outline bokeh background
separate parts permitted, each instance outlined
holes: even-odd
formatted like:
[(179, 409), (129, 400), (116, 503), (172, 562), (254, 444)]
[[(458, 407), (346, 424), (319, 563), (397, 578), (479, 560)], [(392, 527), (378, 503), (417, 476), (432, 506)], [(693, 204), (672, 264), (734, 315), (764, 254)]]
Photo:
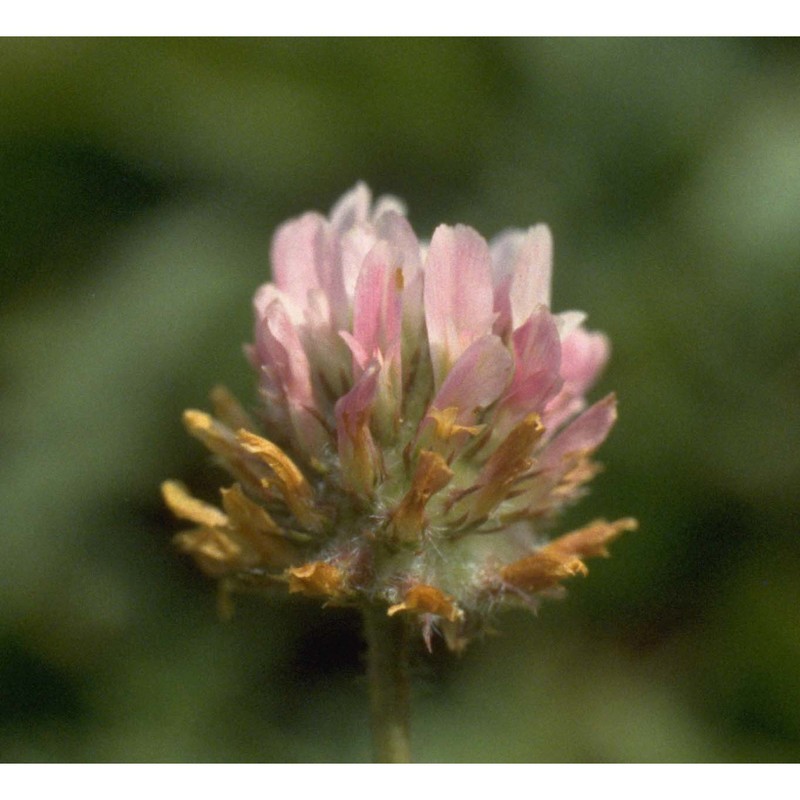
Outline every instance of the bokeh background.
[(0, 449), (0, 758), (6, 761), (364, 761), (370, 756), (359, 622), (352, 614), (300, 601), (242, 599), (231, 623), (217, 620), (213, 585), (170, 548), (177, 526), (160, 505), (159, 482), (174, 476), (211, 498), (218, 474), (179, 422), (184, 407), (206, 407), (208, 389), (222, 381), (250, 404), (257, 396), (240, 346), (251, 337), (250, 294), (268, 275), (268, 245), (276, 223), (310, 208), (325, 210), (358, 179), (404, 198), (421, 236), (443, 221), (469, 223), (486, 235), (547, 220), (556, 239), (555, 309), (581, 308), (614, 342), (614, 358), (594, 397), (615, 388), (620, 398), (620, 422), (599, 455), (607, 468), (563, 525), (635, 514), (642, 529), (616, 543), (611, 560), (592, 563), (590, 578), (572, 583), (567, 600), (544, 605), (537, 618), (520, 613), (498, 619), (498, 634), (475, 644), (462, 656), (416, 654), (413, 751), (419, 761), (797, 761), (800, 757), (800, 402), (800, 47), (796, 40), (135, 40), (0, 40)]

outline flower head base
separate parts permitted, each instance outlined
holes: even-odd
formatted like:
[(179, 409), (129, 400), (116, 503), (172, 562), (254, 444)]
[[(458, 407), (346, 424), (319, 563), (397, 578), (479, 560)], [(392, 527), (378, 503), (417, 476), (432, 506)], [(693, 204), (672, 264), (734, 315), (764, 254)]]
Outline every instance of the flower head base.
[(535, 605), (540, 596), (558, 594), (563, 580), (588, 571), (582, 559), (607, 555), (606, 545), (624, 531), (635, 529), (635, 520), (598, 521), (547, 543), (544, 533), (559, 510), (577, 498), (598, 469), (591, 458), (616, 420), (613, 394), (587, 408), (585, 395), (608, 358), (607, 338), (583, 329), (584, 314), (550, 312), (551, 236), (545, 225), (505, 233), (489, 244), (469, 226), (438, 226), (429, 244), (420, 244), (397, 199), (381, 198), (373, 206), (368, 188), (360, 184), (338, 202), (328, 218), (310, 212), (279, 227), (272, 244), (273, 280), (255, 294), (255, 334), (247, 354), (258, 376), (264, 406), (255, 420), (222, 388), (211, 393), (215, 416), (187, 410), (184, 421), (236, 481), (221, 493), (221, 509), (192, 498), (179, 483), (164, 483), (164, 499), (173, 512), (196, 527), (177, 536), (177, 544), (229, 592), (284, 585), (290, 590), (337, 604), (384, 604), (389, 615), (405, 614), (417, 620), (428, 645), (436, 630), (457, 650), (500, 605)]

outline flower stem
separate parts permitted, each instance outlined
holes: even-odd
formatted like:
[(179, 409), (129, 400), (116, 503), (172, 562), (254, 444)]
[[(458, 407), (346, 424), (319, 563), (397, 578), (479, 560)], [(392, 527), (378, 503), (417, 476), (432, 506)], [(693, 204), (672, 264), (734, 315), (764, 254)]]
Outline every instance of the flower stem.
[(380, 763), (410, 763), (410, 726), (409, 633), (406, 621), (402, 615), (388, 617), (385, 606), (371, 604), (363, 608), (367, 649), (367, 672), (369, 687), (374, 761)]

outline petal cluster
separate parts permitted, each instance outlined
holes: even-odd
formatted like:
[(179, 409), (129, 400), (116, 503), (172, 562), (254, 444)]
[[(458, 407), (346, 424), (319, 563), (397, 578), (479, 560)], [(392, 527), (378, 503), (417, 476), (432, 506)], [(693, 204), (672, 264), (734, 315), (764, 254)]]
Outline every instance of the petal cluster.
[(606, 544), (636, 524), (633, 520), (599, 521), (548, 542), (546, 536), (559, 509), (578, 498), (598, 468), (591, 458), (616, 420), (613, 394), (588, 407), (585, 396), (609, 357), (606, 336), (585, 330), (581, 312), (551, 313), (552, 238), (545, 225), (505, 232), (489, 243), (470, 227), (440, 225), (427, 244), (419, 241), (396, 198), (373, 199), (361, 183), (340, 200), (327, 217), (313, 211), (285, 223), (275, 232), (271, 252), (273, 281), (259, 288), (254, 298), (255, 336), (246, 352), (257, 374), (262, 403), (252, 418), (224, 388), (212, 392), (213, 415), (187, 410), (184, 424), (218, 458), (235, 482), (221, 494), (221, 509), (194, 499), (182, 485), (168, 481), (162, 489), (169, 508), (194, 526), (176, 540), (226, 592), (280, 586), (336, 604), (381, 603), (390, 615), (403, 613), (417, 620), (428, 644), (436, 630), (457, 650), (499, 605), (534, 604), (540, 596), (559, 592), (562, 580), (586, 572), (585, 558), (607, 555)]

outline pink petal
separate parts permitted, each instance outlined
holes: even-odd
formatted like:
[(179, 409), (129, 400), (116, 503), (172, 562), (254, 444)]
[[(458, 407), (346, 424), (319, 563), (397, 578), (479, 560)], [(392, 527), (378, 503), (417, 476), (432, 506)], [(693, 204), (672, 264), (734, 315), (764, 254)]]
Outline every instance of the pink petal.
[(610, 344), (608, 339), (603, 333), (588, 332), (582, 328), (577, 328), (562, 342), (562, 355), (561, 374), (565, 382), (574, 394), (584, 394), (594, 383), (607, 362), (610, 354)]
[(539, 304), (549, 306), (553, 249), (552, 236), (547, 226), (541, 224), (532, 227), (526, 232), (512, 231), (502, 235), (493, 241), (491, 249), (495, 276), (495, 309), (500, 313), (501, 321), (509, 316), (512, 330), (523, 324)]
[(358, 378), (369, 360), (375, 360), (382, 365), (372, 430), (383, 441), (390, 439), (397, 430), (402, 399), (402, 312), (404, 279), (401, 266), (402, 254), (387, 241), (379, 241), (366, 257), (356, 286), (353, 317), (353, 334), (339, 333), (353, 353), (353, 376)]
[(402, 271), (394, 263), (390, 246), (385, 242), (378, 242), (365, 259), (355, 289), (353, 316), (353, 336), (370, 359), (379, 354), (384, 357), (399, 340), (401, 331)]
[(352, 490), (370, 494), (380, 468), (380, 454), (375, 445), (369, 427), (370, 420), (378, 389), (380, 367), (376, 362), (372, 362), (357, 381), (351, 390), (336, 402), (335, 410), (337, 433), (337, 443), (343, 479)]
[(510, 289), (513, 276), (509, 274), (496, 279), (495, 284), (493, 298), (495, 318), (493, 325), (493, 332), (502, 338), (507, 339), (512, 330), (512, 315), (510, 297)]
[(302, 309), (306, 306), (309, 291), (319, 286), (319, 277), (318, 262), (321, 256), (322, 242), (327, 221), (319, 214), (312, 211), (298, 218), (285, 223), (279, 227), (273, 238), (271, 250), (271, 258), (274, 283)]
[(386, 195), (378, 198), (375, 203), (372, 215), (373, 221), (376, 221), (385, 214), (390, 213), (402, 216), (405, 216), (407, 210), (404, 202), (398, 198), (391, 195)]
[(339, 199), (332, 209), (329, 216), (332, 227), (339, 233), (343, 233), (368, 219), (371, 203), (371, 192), (365, 183), (359, 182), (348, 192)]
[(333, 324), (334, 328), (349, 325), (349, 305), (345, 291), (340, 238), (325, 219), (319, 213), (311, 212), (280, 226), (273, 239), (271, 255), (274, 281), (277, 287), (284, 292), (299, 309), (306, 309), (313, 304), (317, 307), (312, 313), (319, 317), (320, 300), (313, 301), (313, 297), (321, 292), (326, 299), (324, 325)]
[(376, 219), (375, 229), (379, 238), (388, 242), (392, 247), (393, 253), (398, 262), (397, 266), (402, 267), (406, 285), (422, 268), (422, 263), (419, 242), (411, 226), (406, 218), (392, 211), (388, 211)]
[(354, 295), (356, 285), (362, 266), (365, 257), (375, 244), (378, 238), (372, 226), (365, 224), (359, 224), (348, 230), (341, 238), (341, 267), (343, 287), (347, 298), (347, 303), (351, 302)]
[(338, 429), (341, 434), (352, 437), (357, 427), (368, 421), (377, 390), (380, 366), (376, 361), (372, 361), (361, 377), (355, 383), (351, 390), (337, 401), (335, 408)]
[(569, 455), (581, 453), (591, 453), (605, 440), (616, 419), (616, 396), (612, 393), (586, 410), (552, 440), (545, 450), (541, 465), (546, 469), (558, 469)]
[(460, 225), (453, 227), (442, 225), (435, 230), (428, 252), (425, 273), (424, 298), (426, 322), (436, 385), (441, 386), (449, 370), (470, 344), (491, 331), (493, 316), (491, 261), (488, 246), (483, 238), (471, 228)]
[[(285, 381), (292, 371), (290, 353), (299, 351), (298, 360), (305, 360), (305, 364), (297, 370), (300, 374), (308, 374), (308, 364), (296, 331), (280, 299), (274, 299), (257, 318), (254, 333), (255, 342), (254, 347), (257, 363), (262, 370), (279, 389), (285, 400)], [(284, 340), (288, 341), (288, 352)]]
[(273, 389), (279, 392), (291, 418), (300, 441), (315, 453), (324, 445), (321, 427), (311, 412), (315, 407), (308, 360), (297, 331), (280, 301), (276, 299), (266, 310), (256, 329), (256, 351), (265, 376)]
[(496, 401), (508, 384), (513, 372), (513, 359), (505, 346), (498, 336), (489, 334), (472, 343), (455, 363), (433, 401), (432, 407), (441, 410), (456, 406), (462, 413), (459, 417), (460, 424), (477, 409), (487, 407)]
[(518, 252), (511, 288), (512, 321), (514, 328), (522, 324), (539, 304), (550, 306), (550, 294), (553, 252), (552, 236), (548, 227), (544, 225), (538, 225), (529, 229)]
[(397, 213), (389, 211), (376, 219), (376, 230), (379, 236), (391, 245), (393, 256), (402, 270), (403, 281), (402, 298), (403, 358), (408, 364), (419, 347), (419, 342), (424, 330), (424, 316), (423, 293), (424, 277), (420, 244), (411, 226), (406, 218)]
[(280, 301), (292, 322), (296, 325), (302, 323), (304, 319), (304, 315), (302, 311), (292, 299), (287, 294), (276, 287), (274, 283), (267, 283), (259, 286), (253, 298), (253, 305), (255, 314), (255, 318), (257, 323), (265, 316), (267, 308), (276, 300)]
[(330, 229), (326, 228), (321, 236), (317, 256), (317, 268), (319, 284), (319, 291), (324, 297), (323, 305), (327, 308), (331, 326), (335, 330), (341, 327), (348, 327), (350, 320), (350, 304), (345, 287), (342, 260), (342, 247), (340, 237)]
[(353, 374), (358, 375), (365, 370), (370, 360), (370, 355), (356, 338), (349, 331), (339, 331), (339, 335), (349, 348), (353, 358), (354, 369)]
[(584, 394), (592, 386), (608, 359), (610, 348), (607, 338), (601, 333), (589, 333), (579, 326), (574, 328), (562, 340), (562, 355), (561, 374), (564, 381), (561, 391), (553, 398), (549, 400), (544, 418), (544, 423), (549, 431), (554, 431), (570, 418), (581, 411), (586, 405)]
[(514, 332), (512, 339), (516, 362), (513, 380), (502, 401), (502, 407), (511, 414), (510, 422), (516, 422), (530, 412), (542, 412), (546, 404), (561, 387), (561, 344), (557, 326), (553, 317), (545, 306), (540, 306), (521, 327)]
[(490, 243), (490, 252), (492, 261), (494, 292), (494, 310), (496, 315), (493, 331), (505, 339), (512, 331), (512, 315), (510, 297), (512, 280), (514, 276), (516, 255), (526, 234), (520, 230), (508, 230), (493, 238)]

